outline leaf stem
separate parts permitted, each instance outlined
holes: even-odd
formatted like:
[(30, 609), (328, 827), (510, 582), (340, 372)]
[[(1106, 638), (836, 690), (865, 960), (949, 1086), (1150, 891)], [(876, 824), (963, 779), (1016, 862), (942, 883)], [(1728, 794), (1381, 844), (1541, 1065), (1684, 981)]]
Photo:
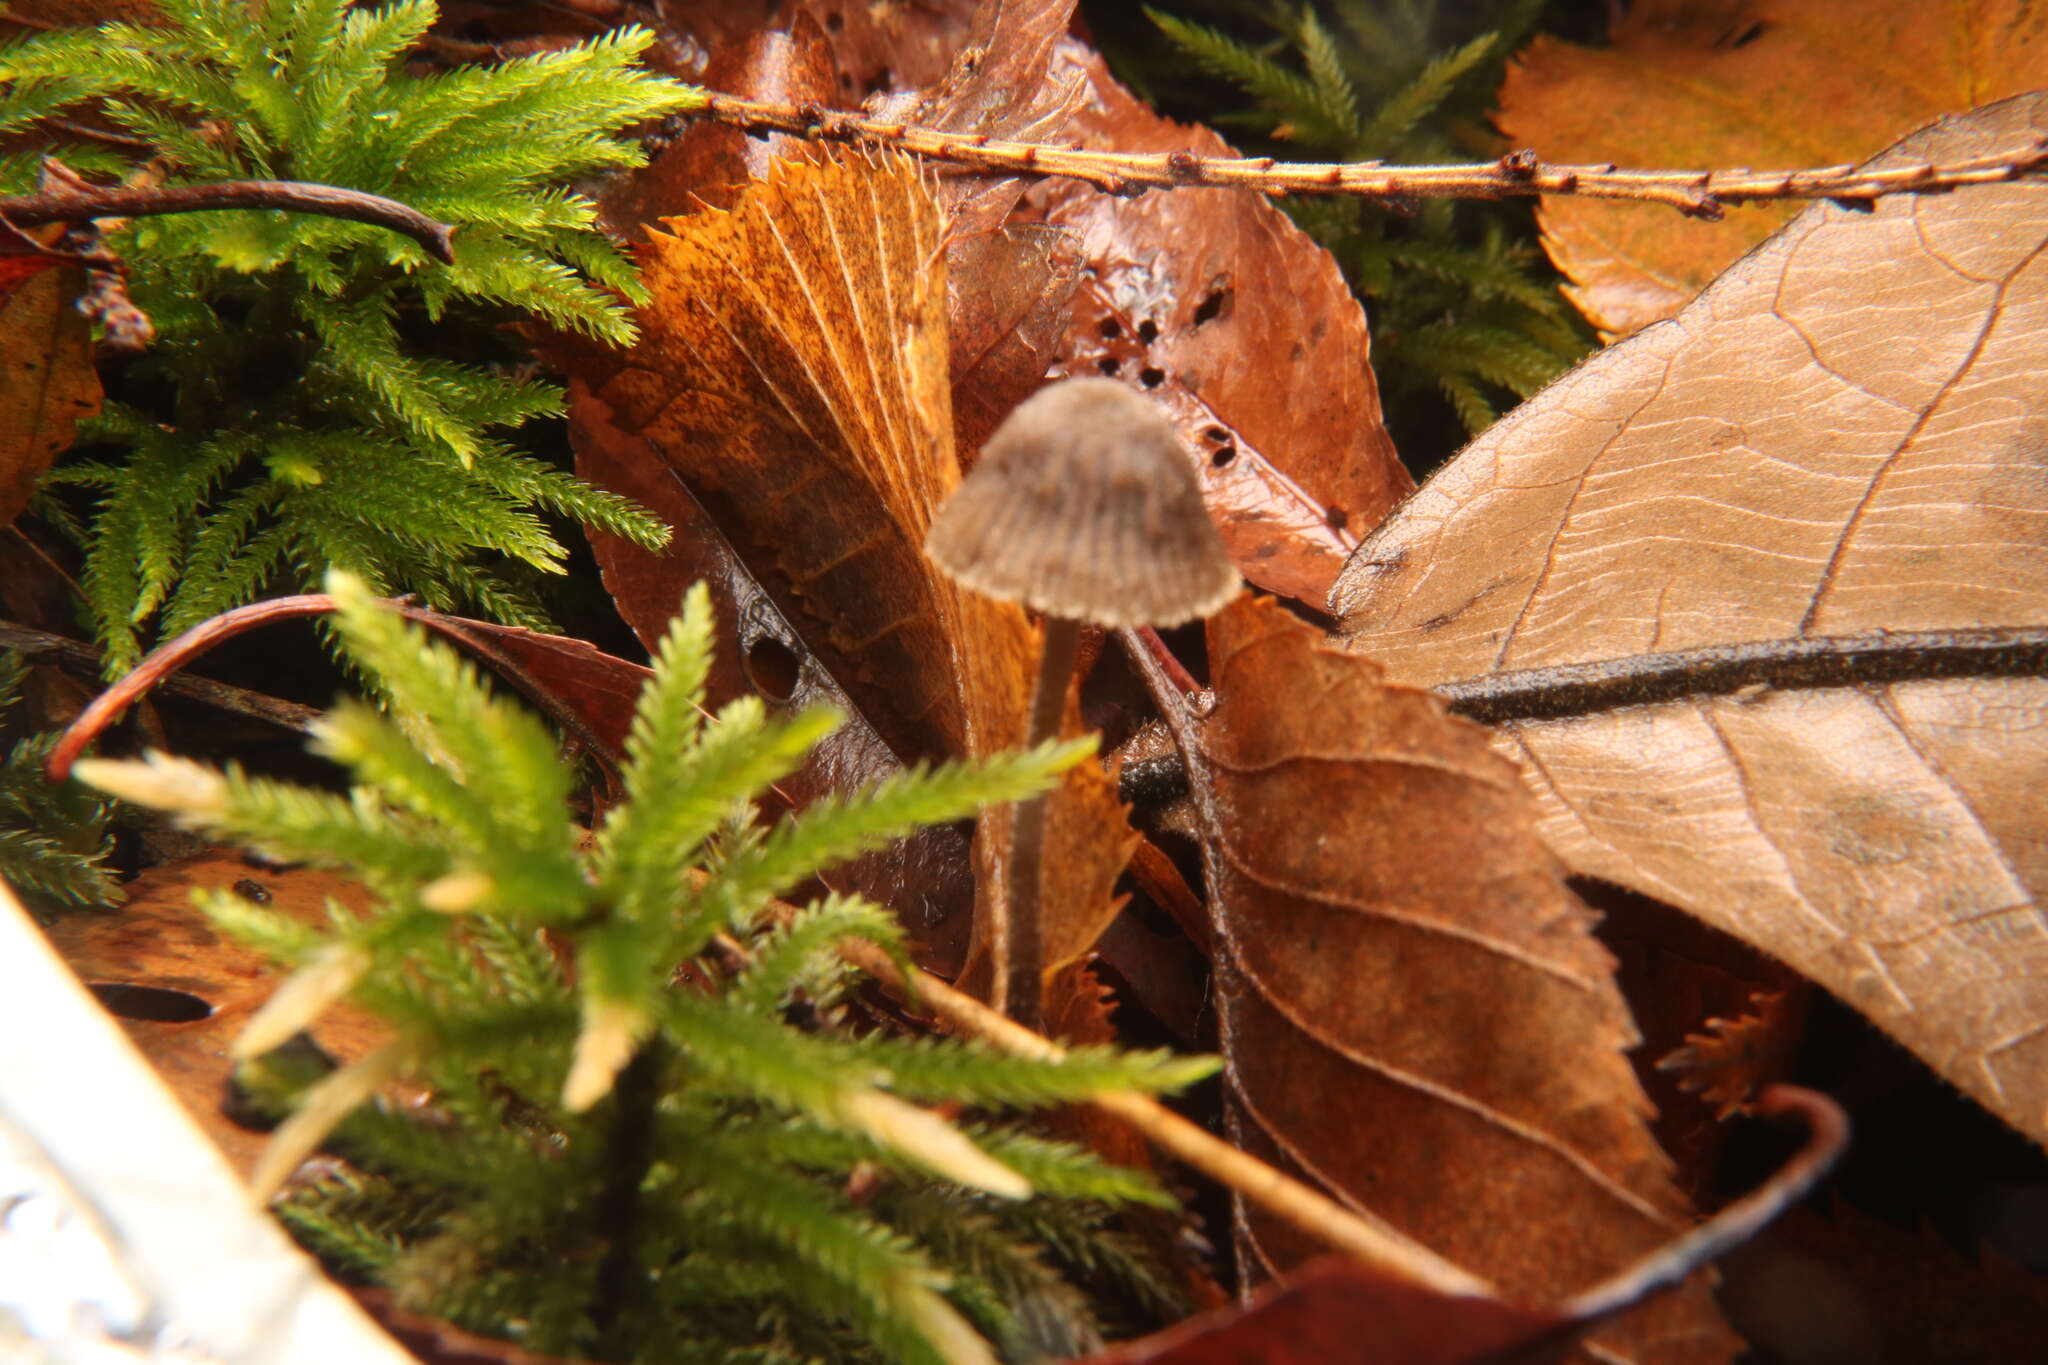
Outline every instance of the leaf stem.
[(1009, 175), (1074, 177), (1111, 194), (1128, 195), (1154, 188), (1238, 187), (1273, 196), (1296, 194), (1343, 195), (1385, 199), (1440, 197), (1498, 199), (1548, 194), (1662, 203), (1690, 216), (1717, 220), (1729, 204), (1784, 199), (1830, 199), (1867, 206), (1867, 202), (1893, 193), (1939, 193), (1966, 185), (2007, 181), (2048, 166), (2048, 136), (2009, 151), (1942, 164), (1924, 163), (1872, 171), (1847, 164), (1786, 170), (1662, 170), (1621, 168), (1613, 163), (1552, 164), (1525, 148), (1490, 162), (1428, 166), (1391, 166), (1384, 163), (1289, 163), (1270, 158), (1205, 157), (1190, 152), (1124, 153), (1007, 140), (926, 127), (803, 103), (783, 104), (706, 91), (704, 106), (686, 115), (751, 130), (775, 131), (818, 140), (871, 143), (918, 156)]
[[(1309, 1187), (1218, 1138), (1146, 1096), (1129, 1091), (1106, 1091), (1090, 1097), (1089, 1104), (1126, 1122), (1162, 1150), (1215, 1179), (1312, 1236), (1400, 1278), (1451, 1294), (1491, 1294), (1490, 1285), (1419, 1243), (1357, 1215)], [(841, 956), (871, 975), (906, 1004), (925, 1009), (957, 1029), (1021, 1056), (1054, 1060), (1065, 1054), (1057, 1044), (1001, 1015), (989, 1007), (918, 969), (901, 970), (884, 950), (863, 940), (849, 940), (840, 945)]]

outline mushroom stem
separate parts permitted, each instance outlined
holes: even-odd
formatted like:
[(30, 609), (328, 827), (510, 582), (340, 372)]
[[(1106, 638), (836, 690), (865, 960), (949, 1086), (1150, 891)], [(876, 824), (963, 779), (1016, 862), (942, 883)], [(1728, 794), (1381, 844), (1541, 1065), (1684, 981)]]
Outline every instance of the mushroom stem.
[[(1004, 993), (1011, 1018), (1024, 1027), (1039, 1030), (1043, 981), (1041, 888), (1049, 794), (1041, 793), (1014, 807), (1007, 882), (1008, 948), (1001, 967), (1006, 983)], [(1026, 742), (1027, 747), (1037, 747), (1059, 736), (1068, 683), (1077, 654), (1080, 626), (1077, 620), (1049, 615), (1045, 619), (1040, 669), (1033, 690)]]

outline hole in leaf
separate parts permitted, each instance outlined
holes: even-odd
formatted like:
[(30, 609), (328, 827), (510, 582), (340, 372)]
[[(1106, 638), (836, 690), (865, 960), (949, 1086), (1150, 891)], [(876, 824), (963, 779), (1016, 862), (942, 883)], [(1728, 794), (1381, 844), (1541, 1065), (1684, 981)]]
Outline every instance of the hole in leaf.
[(1147, 388), (1157, 388), (1163, 381), (1165, 377), (1163, 371), (1152, 367), (1147, 367), (1140, 372), (1141, 383)]
[(1099, 324), (1098, 331), (1099, 335), (1106, 340), (1113, 340), (1121, 336), (1121, 327), (1115, 319), (1106, 319)]
[(1104, 376), (1114, 376), (1118, 374), (1120, 369), (1120, 361), (1114, 357), (1105, 357), (1097, 361), (1097, 368)]
[(1219, 288), (1211, 291), (1206, 295), (1193, 313), (1193, 325), (1198, 327), (1220, 316), (1228, 300), (1228, 289)]
[(1219, 443), (1228, 443), (1230, 438), (1229, 432), (1218, 426), (1211, 426), (1205, 430), (1204, 435), (1208, 440)]
[(1233, 444), (1225, 444), (1216, 450), (1211, 457), (1211, 463), (1213, 467), (1220, 469), (1227, 467), (1235, 460), (1237, 452)]
[(186, 1023), (206, 1019), (213, 1013), (213, 1007), (208, 1001), (184, 991), (145, 985), (114, 983), (89, 983), (89, 989), (106, 1009), (121, 1018), (160, 1023)]
[(745, 671), (752, 686), (766, 699), (780, 703), (790, 701), (797, 689), (801, 672), (801, 660), (793, 650), (772, 636), (762, 635), (747, 647), (744, 663)]
[(1344, 509), (1333, 506), (1326, 511), (1326, 522), (1334, 530), (1343, 531), (1348, 523), (1348, 514)]
[(839, 12), (833, 11), (827, 15), (824, 21), (824, 27), (828, 33), (837, 34), (844, 29), (844, 18)]
[(1156, 323), (1148, 319), (1141, 322), (1137, 329), (1138, 337), (1144, 344), (1148, 345), (1155, 341), (1159, 334), (1159, 329)]

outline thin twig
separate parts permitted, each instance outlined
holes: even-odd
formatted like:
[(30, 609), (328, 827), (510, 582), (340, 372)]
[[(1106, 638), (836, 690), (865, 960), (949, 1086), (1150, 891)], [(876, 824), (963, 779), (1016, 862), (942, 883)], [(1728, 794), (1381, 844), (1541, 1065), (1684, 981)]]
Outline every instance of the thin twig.
[(1725, 695), (1751, 688), (1773, 690), (1879, 685), (1916, 680), (1965, 677), (2048, 676), (2048, 627), (1988, 627), (1936, 632), (1877, 632), (1868, 635), (1755, 641), (1508, 672), (1440, 683), (1431, 688), (1457, 713), (1486, 724), (1553, 719), (1697, 696)]
[[(1108, 1091), (1091, 1096), (1087, 1103), (1126, 1122), (1158, 1147), (1208, 1175), (1301, 1230), (1388, 1273), (1451, 1294), (1491, 1294), (1490, 1285), (1421, 1244), (1365, 1220), (1311, 1188), (1226, 1143), (1148, 1097), (1129, 1091)], [(884, 950), (861, 939), (841, 943), (840, 956), (872, 975), (907, 1004), (927, 1010), (955, 1028), (1018, 1055), (1054, 1061), (1065, 1054), (1056, 1043), (1017, 1024), (964, 993), (919, 970), (901, 971)]]
[(444, 264), (454, 263), (453, 228), (408, 206), (385, 197), (327, 185), (284, 181), (250, 180), (175, 186), (99, 186), (48, 189), (33, 195), (0, 196), (0, 218), (21, 226), (107, 217), (132, 217), (234, 209), (277, 210), (312, 214), (381, 226), (412, 239)]
[[(226, 611), (194, 626), (154, 650), (89, 704), (64, 732), (46, 760), (43, 771), (51, 781), (62, 781), (83, 751), (130, 706), (156, 686), (165, 684), (200, 655), (252, 629), (284, 621), (329, 615), (338, 608), (329, 594), (301, 594), (262, 601)], [(615, 780), (620, 757), (576, 708), (547, 688), (513, 657), (466, 627), (470, 622), (389, 598), (385, 605), (476, 655), (545, 714), (584, 745)]]
[(1939, 164), (1924, 163), (1872, 171), (1847, 164), (1787, 170), (1658, 170), (1621, 168), (1612, 163), (1551, 164), (1525, 149), (1485, 163), (1398, 167), (1380, 163), (1285, 163), (1272, 158), (1210, 158), (1189, 152), (1125, 153), (1002, 140), (869, 117), (807, 103), (785, 104), (707, 91), (705, 104), (688, 115), (751, 130), (780, 132), (820, 140), (866, 143), (1007, 175), (1071, 177), (1118, 195), (1155, 188), (1240, 187), (1275, 196), (1294, 194), (1344, 195), (1389, 199), (1444, 197), (1492, 199), (1548, 194), (1665, 203), (1692, 217), (1719, 218), (1726, 205), (1760, 200), (1831, 199), (1862, 205), (1889, 194), (1941, 192), (1968, 185), (2010, 180), (2048, 165), (2048, 136), (2008, 152)]
[[(287, 729), (307, 730), (322, 713), (314, 708), (186, 673), (165, 678), (160, 686), (165, 693), (236, 715), (245, 716)], [(97, 679), (104, 662), (103, 652), (94, 645), (12, 623), (0, 622), (0, 648), (16, 651), (31, 659), (48, 659), (74, 674)]]

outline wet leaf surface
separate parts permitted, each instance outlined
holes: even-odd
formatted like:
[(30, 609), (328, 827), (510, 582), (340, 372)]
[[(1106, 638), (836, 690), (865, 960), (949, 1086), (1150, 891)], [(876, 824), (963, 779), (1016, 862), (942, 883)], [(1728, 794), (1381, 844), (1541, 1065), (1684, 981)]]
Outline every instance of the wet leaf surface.
[[(1358, 552), (1332, 598), (1355, 648), (1410, 684), (1741, 642), (2048, 622), (2048, 497), (2039, 375), (2048, 341), (2048, 187), (2034, 181), (1883, 201), (1868, 212), (1817, 205), (1675, 318), (1601, 354), (1478, 440)], [(2048, 1133), (2048, 934), (2039, 905), (2048, 870), (2037, 796), (2048, 781), (2048, 680), (1963, 677), (1701, 696), (1503, 726), (1495, 744), (1519, 764), (1541, 807), (1543, 836), (1573, 868), (1671, 903), (1775, 955), (1856, 1006), (1972, 1096), (2038, 1140)], [(1913, 136), (1876, 164), (1992, 153), (2048, 128), (2048, 99), (2027, 95)]]
[[(1049, 223), (1073, 233), (1088, 272), (1076, 296), (1059, 368), (1064, 374), (1111, 373), (1164, 405), (1200, 464), (1206, 501), (1241, 572), (1254, 584), (1316, 605), (1361, 531), (1377, 522), (1412, 486), (1382, 425), (1364, 317), (1332, 258), (1262, 197), (1234, 190), (1174, 190), (1121, 199), (1074, 182), (1052, 181), (1028, 197)], [(1088, 50), (1070, 42), (1061, 48), (1054, 76), (1078, 70), (1089, 82), (1090, 98), (1067, 124), (1067, 135), (1090, 147), (1235, 155), (1211, 130), (1168, 121), (1137, 101)]]
[[(308, 868), (255, 869), (232, 852), (218, 851), (149, 869), (127, 885), (129, 901), (115, 914), (68, 914), (47, 930), (56, 949), (109, 1009), (173, 1092), (239, 1171), (250, 1171), (268, 1137), (233, 1123), (221, 1112), (231, 1071), (228, 1046), (281, 977), (268, 958), (221, 934), (190, 900), (194, 891), (226, 889), (258, 905), (309, 923), (324, 923), (328, 900), (360, 910), (366, 894), (359, 885), (335, 874)], [(356, 1060), (390, 1038), (382, 1023), (344, 1003), (329, 1010), (308, 1030), (315, 1043), (339, 1064)]]

